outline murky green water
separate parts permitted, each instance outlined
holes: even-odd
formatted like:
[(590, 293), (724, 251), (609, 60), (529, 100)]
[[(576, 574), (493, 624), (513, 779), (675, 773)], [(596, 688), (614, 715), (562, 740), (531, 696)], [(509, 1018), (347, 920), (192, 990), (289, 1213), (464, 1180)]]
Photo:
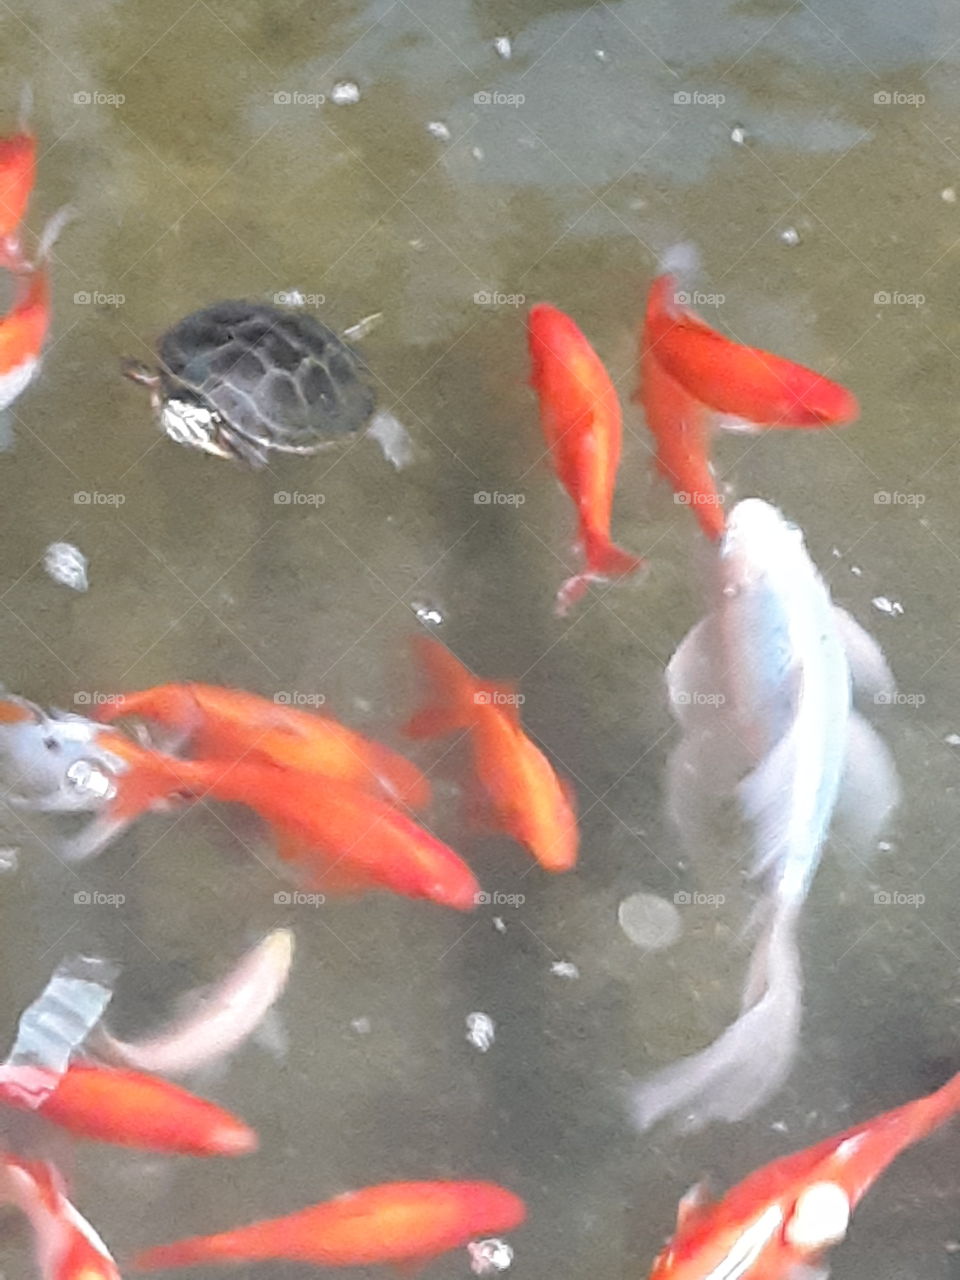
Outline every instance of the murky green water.
[[(37, 842), (0, 896), (7, 1024), (70, 949), (98, 945), (126, 962), (121, 1008), (143, 1024), (168, 996), (222, 970), (258, 931), (292, 919), (299, 952), (284, 1011), (292, 1042), (284, 1063), (250, 1045), (207, 1090), (260, 1129), (263, 1151), (241, 1162), (156, 1160), (85, 1146), (76, 1155), (76, 1198), (121, 1257), (142, 1245), (288, 1210), (352, 1187), (395, 1178), (493, 1177), (529, 1200), (530, 1224), (515, 1235), (517, 1276), (642, 1276), (672, 1224), (677, 1196), (706, 1170), (724, 1187), (761, 1163), (934, 1086), (960, 1064), (956, 892), (957, 672), (960, 511), (956, 505), (959, 203), (941, 195), (960, 185), (958, 14), (949, 3), (545, 3), (405, 0), (326, 4), (14, 2), (0, 13), (0, 63), (10, 126), (23, 80), (32, 82), (43, 154), (30, 229), (68, 200), (80, 213), (56, 249), (54, 328), (41, 379), (16, 405), (17, 450), (0, 461), (4, 497), (0, 549), (0, 678), (37, 701), (73, 708), (75, 696), (189, 678), (325, 697), (328, 709), (389, 740), (414, 694), (405, 643), (423, 607), (443, 612), (442, 636), (475, 670), (522, 680), (527, 725), (577, 784), (584, 817), (582, 869), (549, 881), (513, 845), (468, 830), (449, 787), (433, 825), (468, 857), (489, 890), (526, 895), (522, 908), (481, 908), (474, 919), (387, 897), (291, 911), (273, 902), (281, 882), (231, 835), (262, 851), (258, 829), (236, 814), (199, 808), (172, 822), (148, 819), (77, 877)], [(887, 848), (868, 870), (827, 855), (805, 914), (806, 1047), (787, 1091), (750, 1122), (685, 1139), (628, 1130), (619, 1092), (625, 1081), (709, 1041), (734, 1014), (746, 953), (737, 938), (750, 898), (717, 851), (689, 867), (660, 809), (661, 774), (674, 731), (662, 694), (662, 666), (699, 611), (702, 551), (692, 519), (651, 476), (646, 429), (629, 407), (614, 532), (653, 563), (645, 581), (594, 595), (569, 622), (554, 620), (551, 597), (570, 564), (571, 511), (547, 471), (526, 372), (523, 303), (548, 298), (578, 318), (629, 398), (637, 319), (660, 252), (684, 239), (700, 246), (703, 290), (724, 299), (707, 317), (732, 333), (833, 373), (862, 396), (863, 420), (843, 433), (718, 442), (718, 466), (735, 494), (769, 497), (801, 524), (837, 598), (878, 636), (913, 703), (882, 716), (907, 796)], [(418, 465), (397, 476), (372, 446), (254, 474), (173, 447), (154, 432), (144, 394), (116, 372), (180, 315), (222, 297), (263, 298), (294, 288), (323, 298), (315, 314), (338, 329), (383, 311), (363, 349), (390, 405), (416, 435)], [(835, 1262), (836, 1275), (932, 1278), (956, 1274), (956, 1131), (904, 1156), (862, 1208)], [(722, 909), (686, 907), (684, 938), (647, 959), (619, 931), (616, 906), (629, 892), (724, 892)], [(91, 590), (77, 596), (47, 580), (38, 562), (53, 539), (75, 541), (90, 558)], [(496, 1020), (497, 1043), (483, 1056), (465, 1042), (465, 1016), (477, 1009)], [(8, 1277), (32, 1274), (12, 1231), (0, 1250)], [(121, 908), (78, 906), (73, 894), (93, 888), (127, 897)], [(328, 101), (337, 80), (356, 81), (362, 101), (341, 108)], [(922, 907), (875, 905), (876, 891), (925, 894)], [(476, 504), (477, 491), (523, 495), (523, 505)], [(434, 1274), (465, 1275), (464, 1257), (449, 1255)], [(550, 972), (561, 958), (578, 966), (573, 981)], [(902, 603), (902, 615), (881, 613), (874, 597)], [(512, 37), (509, 62), (492, 44)]]

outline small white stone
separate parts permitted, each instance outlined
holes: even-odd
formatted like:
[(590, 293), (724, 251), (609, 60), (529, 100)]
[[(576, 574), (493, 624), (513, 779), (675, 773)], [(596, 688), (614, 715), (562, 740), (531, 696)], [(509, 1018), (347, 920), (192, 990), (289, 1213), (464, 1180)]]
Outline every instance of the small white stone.
[(609, 60), (609, 55), (607, 51), (602, 49), (594, 49), (594, 56), (600, 63), (607, 63)]
[(571, 962), (560, 960), (551, 964), (550, 969), (551, 974), (565, 979), (574, 980), (579, 978), (580, 974), (579, 970), (576, 965)]
[(484, 1054), (488, 1052), (495, 1040), (495, 1025), (492, 1019), (485, 1013), (477, 1011), (467, 1015), (466, 1020), (467, 1031), (466, 1036), (467, 1042)]
[(15, 873), (19, 865), (20, 852), (19, 848), (9, 846), (5, 847), (0, 847), (0, 875), (5, 875)]
[(87, 591), (89, 584), (87, 571), (88, 565), (87, 559), (74, 544), (63, 542), (56, 542), (49, 545), (44, 556), (43, 565), (46, 572), (54, 581), (77, 591)]
[(735, 125), (731, 131), (731, 141), (738, 145), (743, 145), (746, 140), (746, 133), (743, 127), (739, 125)]
[(449, 141), (452, 135), (449, 129), (443, 122), (435, 121), (427, 123), (427, 131), (435, 138), (442, 141)]
[(850, 572), (855, 576), (862, 576), (862, 569), (860, 566), (852, 565), (850, 567)]
[(779, 239), (785, 245), (793, 247), (800, 243), (800, 235), (798, 230), (794, 227), (790, 226), (779, 232)]
[(951, 204), (956, 202), (957, 198), (956, 190), (952, 187), (948, 187), (941, 191), (941, 199), (945, 202)]
[(467, 1248), (470, 1259), (470, 1268), (473, 1274), (482, 1277), (504, 1271), (510, 1267), (514, 1256), (513, 1250), (507, 1242), (496, 1238), (490, 1238), (481, 1241), (469, 1242)]
[(441, 625), (444, 621), (444, 615), (439, 609), (425, 602), (416, 602), (411, 604), (416, 616), (420, 622), (430, 625), (437, 626)]
[(479, 162), (484, 160), (485, 156), (483, 149), (479, 146), (475, 146), (471, 148), (471, 154), (473, 158)]
[(950, 733), (944, 738), (944, 742), (948, 745), (955, 747), (960, 746), (960, 734), (954, 733)]
[(512, 44), (509, 36), (497, 36), (494, 41), (494, 47), (498, 55), (505, 60), (509, 60), (512, 55)]
[(369, 1017), (364, 1016), (355, 1019), (351, 1021), (351, 1028), (358, 1034), (365, 1035), (370, 1033), (371, 1029), (371, 1021)]
[(502, 917), (496, 916), (492, 918), (493, 928), (499, 933), (503, 934), (507, 931), (507, 927)]
[(355, 104), (360, 101), (360, 92), (359, 87), (355, 82), (347, 81), (340, 81), (335, 84), (331, 93), (331, 101), (338, 106)]
[(618, 909), (618, 921), (626, 936), (637, 946), (649, 951), (658, 951), (671, 946), (679, 937), (682, 931), (682, 920), (676, 906), (659, 896), (642, 892), (638, 892), (623, 900)]
[(903, 606), (899, 602), (891, 601), (888, 597), (882, 596), (873, 598), (872, 603), (878, 610), (891, 616), (904, 614)]
[(886, 841), (879, 841), (877, 847), (880, 852), (890, 852), (893, 848), (893, 843)]

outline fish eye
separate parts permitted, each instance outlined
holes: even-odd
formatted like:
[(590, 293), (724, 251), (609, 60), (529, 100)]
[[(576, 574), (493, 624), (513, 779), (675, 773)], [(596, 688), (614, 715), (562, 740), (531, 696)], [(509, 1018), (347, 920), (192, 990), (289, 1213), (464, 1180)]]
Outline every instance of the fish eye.
[(49, 736), (43, 739), (43, 746), (48, 750), (52, 752), (57, 752), (61, 750), (61, 744), (55, 737)]

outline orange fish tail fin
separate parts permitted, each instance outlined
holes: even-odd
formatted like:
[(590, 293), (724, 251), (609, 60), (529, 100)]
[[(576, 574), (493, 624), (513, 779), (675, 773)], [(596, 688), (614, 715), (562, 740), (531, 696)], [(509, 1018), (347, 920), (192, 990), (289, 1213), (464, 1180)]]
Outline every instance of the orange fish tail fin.
[(476, 681), (472, 675), (442, 643), (426, 636), (417, 636), (414, 641), (414, 649), (430, 685), (429, 701), (403, 726), (405, 735), (412, 738), (426, 738), (446, 735), (468, 726), (473, 719), (475, 705)]
[[(234, 1258), (234, 1254), (226, 1248), (221, 1249), (213, 1246), (218, 1237), (205, 1238), (199, 1237), (152, 1248), (135, 1255), (129, 1262), (130, 1269), (137, 1271), (149, 1271), (195, 1265), (221, 1258), (227, 1260)], [(246, 1259), (241, 1254), (236, 1260), (241, 1261)]]
[(586, 534), (584, 538), (586, 566), (583, 571), (566, 580), (557, 593), (555, 611), (558, 616), (565, 616), (576, 602), (580, 600), (591, 582), (614, 579), (634, 573), (645, 566), (646, 562), (642, 557), (635, 556), (618, 547), (604, 535)]

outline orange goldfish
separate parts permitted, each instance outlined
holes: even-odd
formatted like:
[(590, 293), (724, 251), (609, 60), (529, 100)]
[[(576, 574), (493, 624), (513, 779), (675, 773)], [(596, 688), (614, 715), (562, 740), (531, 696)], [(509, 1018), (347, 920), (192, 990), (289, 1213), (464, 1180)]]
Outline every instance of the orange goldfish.
[(494, 1183), (434, 1181), (389, 1183), (357, 1190), (291, 1214), (212, 1235), (196, 1237), (147, 1250), (133, 1259), (133, 1268), (142, 1270), (195, 1265), (230, 1264), (271, 1260), (288, 1260), (332, 1267), (367, 1266), (385, 1263), (424, 1263), (442, 1253), (465, 1245), (476, 1236), (511, 1231), (523, 1222), (527, 1211), (521, 1198)]
[(750, 1175), (717, 1203), (705, 1203), (697, 1188), (681, 1201), (677, 1233), (655, 1261), (650, 1280), (711, 1280), (720, 1276), (749, 1280), (794, 1280), (798, 1277), (826, 1274), (822, 1267), (824, 1251), (844, 1238), (853, 1208), (901, 1151), (930, 1134), (960, 1109), (960, 1072), (936, 1092), (889, 1111), (800, 1152), (780, 1158)]
[(35, 1251), (43, 1280), (120, 1280), (120, 1273), (107, 1247), (88, 1221), (82, 1217), (67, 1197), (61, 1176), (53, 1165), (42, 1161), (28, 1161), (3, 1153), (0, 1157), (0, 1199), (16, 1205), (28, 1219), (35, 1238)]
[(29, 267), (24, 266), (18, 273), (17, 290), (12, 309), (0, 319), (0, 411), (12, 404), (32, 381), (39, 367), (40, 355), (47, 336), (50, 320), (50, 290), (46, 258), (56, 238), (72, 211), (66, 208), (52, 218), (43, 235), (36, 264)]
[(23, 126), (18, 133), (0, 139), (0, 265), (13, 270), (20, 270), (24, 264), (18, 233), (35, 182), (36, 152), (36, 140)]
[(91, 1140), (164, 1153), (202, 1156), (247, 1154), (257, 1148), (257, 1135), (241, 1121), (214, 1104), (164, 1080), (132, 1071), (100, 1067), (87, 1063), (73, 1063), (62, 1076), (39, 1067), (0, 1065), (0, 1104), (34, 1112), (75, 1135)]
[(99, 719), (110, 722), (122, 716), (139, 715), (189, 735), (190, 750), (196, 757), (264, 762), (306, 772), (316, 772), (420, 809), (430, 803), (429, 781), (411, 762), (330, 717), (308, 712), (243, 691), (196, 683), (171, 684), (117, 697), (99, 708)]
[(645, 562), (617, 547), (611, 540), (610, 531), (614, 488), (621, 447), (622, 419), (617, 393), (602, 363), (574, 321), (552, 305), (540, 303), (531, 308), (528, 318), (528, 338), (532, 364), (531, 383), (539, 397), (542, 428), (559, 478), (577, 508), (579, 523), (579, 543), (585, 559), (585, 569), (564, 582), (557, 596), (557, 612), (562, 616), (584, 594), (590, 582), (623, 576), (637, 571)]
[(704, 533), (713, 541), (722, 537), (725, 525), (721, 502), (709, 461), (710, 429), (710, 411), (686, 391), (683, 386), (667, 373), (658, 359), (651, 334), (654, 321), (666, 305), (666, 295), (673, 295), (675, 284), (672, 276), (663, 275), (654, 281), (649, 294), (646, 320), (641, 341), (640, 364), (641, 384), (633, 399), (642, 403), (648, 426), (657, 441), (656, 466), (673, 487), (678, 501), (691, 506)]
[(436, 689), (436, 701), (413, 717), (405, 728), (410, 737), (426, 737), (470, 729), (476, 774), (502, 828), (530, 850), (545, 869), (556, 872), (568, 870), (577, 862), (578, 832), (572, 787), (558, 776), (542, 752), (524, 732), (519, 719), (518, 696), (512, 688), (477, 679), (439, 642), (425, 636), (415, 639), (415, 648)]
[(739, 343), (713, 329), (692, 312), (675, 303), (677, 281), (672, 275), (662, 275), (653, 284), (647, 314), (643, 343), (653, 350), (663, 370), (694, 398), (716, 412), (734, 416), (758, 427), (819, 427), (849, 423), (859, 415), (859, 405), (851, 391), (808, 368), (771, 353)]
[(329, 892), (359, 892), (375, 888), (388, 889), (408, 897), (423, 898), (467, 911), (474, 907), (480, 889), (471, 871), (455, 852), (392, 805), (358, 789), (332, 779), (247, 761), (182, 760), (145, 749), (116, 733), (103, 730), (98, 743), (128, 765), (117, 781), (117, 791), (101, 824), (109, 834), (172, 795), (194, 799), (203, 796), (252, 808), (276, 830), (279, 855), (297, 868), (306, 886)]

